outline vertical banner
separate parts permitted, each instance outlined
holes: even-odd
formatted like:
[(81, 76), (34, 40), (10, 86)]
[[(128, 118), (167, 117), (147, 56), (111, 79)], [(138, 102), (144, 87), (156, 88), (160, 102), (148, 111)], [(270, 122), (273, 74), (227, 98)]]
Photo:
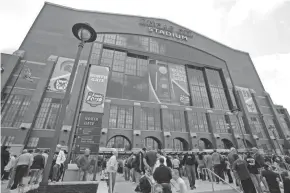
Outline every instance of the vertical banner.
[[(52, 76), (51, 76), (49, 84), (47, 90), (51, 91), (60, 92), (65, 92), (68, 84), (69, 79), (71, 74), (72, 68), (74, 64), (74, 59), (59, 57), (54, 69)], [(79, 63), (79, 65), (85, 63), (87, 63), (87, 61), (80, 60)]]
[(241, 92), (244, 100), (247, 107), (247, 110), (252, 113), (257, 113), (256, 105), (255, 104), (252, 97), (250, 90), (248, 88), (238, 87), (238, 88)]
[(103, 113), (104, 111), (104, 102), (106, 94), (108, 81), (109, 69), (110, 68), (106, 67), (93, 65), (90, 68), (90, 70), (88, 80), (85, 88), (83, 101), (81, 111), (99, 113)]
[(169, 66), (170, 75), (171, 85), (171, 89), (172, 103), (177, 104), (179, 104), (189, 106), (190, 104), (190, 96), (188, 86), (187, 78), (186, 73), (185, 66), (181, 65), (172, 64), (168, 64)]

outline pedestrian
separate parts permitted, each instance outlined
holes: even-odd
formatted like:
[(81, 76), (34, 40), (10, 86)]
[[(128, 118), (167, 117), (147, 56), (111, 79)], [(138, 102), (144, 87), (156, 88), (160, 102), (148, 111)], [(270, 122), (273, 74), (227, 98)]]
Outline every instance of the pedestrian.
[(208, 178), (210, 182), (213, 181), (214, 181), (214, 177), (212, 173), (213, 171), (212, 155), (209, 153), (204, 157), (205, 159), (205, 166), (206, 164)]
[(180, 160), (178, 159), (178, 155), (175, 155), (174, 159), (172, 161), (173, 169), (174, 169), (179, 171), (179, 175), (181, 178), (180, 165)]
[(41, 172), (44, 168), (45, 164), (45, 159), (42, 155), (40, 150), (36, 148), (32, 164), (30, 168), (30, 179), (28, 183), (29, 184), (38, 184), (39, 179), (41, 174)]
[(184, 157), (184, 162), (183, 160), (185, 167), (186, 173), (188, 178), (191, 190), (195, 189), (196, 188), (195, 185), (195, 176), (196, 178), (195, 169), (196, 159), (194, 154), (192, 153), (187, 153)]
[(131, 157), (129, 157), (125, 159), (124, 162), (124, 175), (125, 181), (129, 181), (130, 179), (130, 174), (129, 159)]
[(188, 192), (186, 183), (185, 182), (179, 175), (179, 171), (177, 169), (173, 169), (173, 174), (172, 178), (177, 182), (179, 188), (178, 193), (186, 193)]
[(88, 174), (90, 167), (90, 162), (89, 158), (90, 154), (90, 149), (86, 148), (83, 156), (82, 154), (76, 161), (77, 166), (79, 169), (79, 180), (82, 181), (87, 181), (88, 179)]
[(136, 156), (136, 158), (134, 162), (134, 171), (136, 181), (138, 184), (141, 177), (145, 172), (145, 166), (144, 161), (145, 157), (144, 157), (146, 150), (146, 148), (142, 148), (144, 149), (140, 150)]
[(222, 160), (222, 156), (218, 153), (216, 149), (215, 148), (213, 155), (212, 153), (212, 158), (214, 170), (214, 173), (219, 177), (216, 177), (216, 183), (219, 184), (220, 178), (224, 180), (225, 179), (223, 169)]
[(24, 153), (22, 154), (16, 159), (15, 164), (16, 168), (13, 185), (11, 186), (11, 190), (17, 189), (18, 185), (21, 185), (23, 177), (28, 173), (29, 169), (32, 164), (33, 160), (31, 154), (26, 151), (28, 150), (24, 150)]
[(237, 176), (238, 175), (241, 182), (241, 183), (244, 193), (256, 193), (255, 187), (251, 179), (249, 170), (248, 170), (247, 166), (247, 162), (239, 157), (237, 154), (234, 154), (234, 159), (237, 161), (234, 161), (232, 169), (237, 172)]
[(248, 155), (247, 155), (245, 160), (246, 160), (248, 165), (247, 166), (250, 173), (251, 178), (253, 183), (255, 187), (257, 192), (259, 193), (263, 193), (262, 186), (261, 188), (260, 181), (260, 177), (258, 177), (259, 175), (259, 169), (258, 165), (259, 165), (257, 162), (249, 152)]
[(2, 180), (5, 171), (4, 170), (5, 166), (9, 163), (10, 157), (10, 147), (8, 146), (3, 146), (1, 149), (1, 178)]
[(237, 174), (233, 169), (232, 167), (235, 160), (235, 156), (233, 155), (237, 154), (238, 156), (238, 154), (237, 150), (233, 147), (230, 149), (230, 153), (228, 155), (228, 160), (230, 164), (230, 168), (233, 172), (234, 177), (236, 182), (236, 186), (241, 186), (239, 178)]
[(45, 165), (46, 165), (48, 157), (49, 149), (47, 149), (43, 151), (42, 156), (43, 156), (45, 161)]
[(2, 178), (3, 182), (5, 180), (9, 180), (9, 178), (15, 165), (16, 158), (16, 154), (15, 156), (12, 152), (10, 155), (10, 159), (8, 163), (5, 167), (4, 170), (4, 174)]
[(164, 165), (165, 161), (166, 160), (162, 157), (160, 157), (159, 160), (160, 166), (156, 168), (153, 174), (153, 177), (156, 182), (161, 185), (163, 189), (163, 193), (169, 193), (173, 192), (171, 190), (170, 180), (172, 179), (172, 175), (171, 171), (168, 167)]
[(57, 148), (55, 154), (56, 157), (54, 167), (53, 165), (52, 172), (52, 182), (55, 182), (59, 180), (60, 175), (61, 171), (61, 168), (66, 160), (66, 157), (64, 151), (63, 152), (62, 147), (59, 143), (57, 146)]
[(203, 153), (199, 153), (201, 154), (198, 154), (197, 162), (198, 164), (198, 168), (200, 172), (200, 179), (203, 181), (207, 180), (206, 179), (206, 174), (205, 167), (206, 169), (205, 162), (205, 161)]
[(108, 161), (107, 166), (107, 171), (109, 174), (108, 184), (109, 186), (109, 193), (113, 193), (115, 184), (116, 177), (118, 166), (117, 155), (118, 157), (118, 152), (115, 148), (113, 151), (113, 154)]
[(281, 176), (282, 176), (283, 183), (284, 193), (290, 193), (290, 182), (289, 173), (287, 171), (283, 171), (285, 172), (282, 172)]
[(265, 171), (264, 169), (261, 174), (265, 179), (268, 185), (268, 186), (270, 193), (281, 193), (278, 180), (279, 178), (279, 174), (278, 174), (271, 170), (270, 166), (266, 164), (264, 166)]
[(266, 190), (268, 191), (268, 187), (267, 183), (265, 179), (261, 177), (261, 173), (263, 168), (265, 165), (265, 160), (263, 156), (264, 155), (261, 155), (256, 147), (254, 147), (253, 149), (252, 147), (253, 157), (255, 159), (259, 172), (259, 174), (255, 174), (257, 179), (258, 179), (259, 183), (259, 184), (263, 183)]
[(148, 169), (150, 169), (151, 172), (153, 172), (154, 166), (157, 160), (157, 152), (153, 150), (152, 149), (151, 147), (147, 147), (147, 149), (144, 160), (145, 167)]
[(160, 158), (163, 158), (165, 160), (164, 165), (167, 166), (166, 157), (162, 155), (164, 154), (160, 151), (162, 150), (158, 150), (157, 153), (157, 160), (154, 167), (153, 172), (154, 174), (154, 171), (156, 168), (160, 166)]
[(224, 158), (225, 162), (225, 166), (226, 164), (225, 169), (225, 173), (227, 174), (228, 178), (230, 184), (233, 183), (233, 177), (232, 179), (230, 164), (227, 157)]

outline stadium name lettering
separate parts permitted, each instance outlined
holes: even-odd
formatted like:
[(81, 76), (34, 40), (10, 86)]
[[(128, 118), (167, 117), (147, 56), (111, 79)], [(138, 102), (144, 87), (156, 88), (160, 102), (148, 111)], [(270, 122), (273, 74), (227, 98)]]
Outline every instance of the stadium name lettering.
[(141, 19), (139, 23), (141, 26), (148, 27), (149, 32), (164, 36), (171, 37), (175, 39), (183, 41), (187, 41), (188, 39), (193, 37), (193, 32), (189, 30), (185, 29), (181, 29), (175, 30), (173, 26), (171, 26), (157, 22), (153, 21), (155, 20), (145, 19)]

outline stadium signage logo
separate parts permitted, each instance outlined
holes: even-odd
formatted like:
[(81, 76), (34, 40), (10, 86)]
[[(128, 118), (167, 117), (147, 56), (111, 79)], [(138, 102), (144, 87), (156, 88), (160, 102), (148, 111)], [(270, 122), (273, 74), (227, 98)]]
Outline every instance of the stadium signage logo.
[(183, 41), (187, 41), (188, 39), (193, 37), (193, 32), (189, 30), (180, 28), (175, 30), (173, 26), (171, 26), (157, 22), (153, 21), (155, 20), (145, 19), (141, 19), (139, 23), (141, 26), (148, 27), (148, 29), (149, 33), (153, 33), (164, 36), (173, 38), (179, 40)]

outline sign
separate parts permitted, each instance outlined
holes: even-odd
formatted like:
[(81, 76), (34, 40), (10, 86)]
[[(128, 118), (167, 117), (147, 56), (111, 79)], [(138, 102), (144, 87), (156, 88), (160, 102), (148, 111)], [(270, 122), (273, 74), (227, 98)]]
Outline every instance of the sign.
[(75, 153), (78, 154), (83, 154), (86, 148), (87, 150), (87, 148), (90, 149), (91, 153), (92, 154), (97, 154), (99, 151), (99, 144), (76, 144), (75, 149)]
[(99, 144), (100, 139), (100, 135), (79, 135), (78, 137), (77, 135), (76, 144)]
[(104, 111), (104, 102), (106, 94), (108, 81), (109, 69), (110, 68), (100, 66), (92, 65), (90, 69), (88, 80), (85, 89), (84, 97), (81, 111), (90, 112), (103, 113)]
[(257, 113), (257, 111), (256, 106), (253, 100), (250, 90), (248, 88), (238, 87), (237, 87), (241, 92), (246, 105), (247, 109), (250, 113)]
[(79, 117), (79, 119), (78, 126), (83, 127), (101, 127), (102, 125), (102, 114), (96, 113), (90, 113), (82, 112)]
[[(47, 90), (52, 91), (61, 92), (65, 92), (70, 78), (72, 68), (74, 64), (74, 59), (59, 57), (54, 69), (52, 76), (51, 76), (49, 84)], [(83, 64), (84, 62), (86, 65), (87, 61), (81, 61), (83, 60), (79, 61), (79, 65)]]
[(176, 29), (172, 26), (160, 23), (150, 19), (144, 19), (144, 18), (140, 20), (139, 24), (142, 26), (148, 27), (148, 29), (149, 33), (153, 33), (164, 36), (183, 41), (187, 41), (188, 39), (193, 37), (193, 32), (189, 30), (180, 28)]
[(101, 128), (84, 127), (83, 127), (77, 129), (78, 135), (99, 135), (101, 131)]

